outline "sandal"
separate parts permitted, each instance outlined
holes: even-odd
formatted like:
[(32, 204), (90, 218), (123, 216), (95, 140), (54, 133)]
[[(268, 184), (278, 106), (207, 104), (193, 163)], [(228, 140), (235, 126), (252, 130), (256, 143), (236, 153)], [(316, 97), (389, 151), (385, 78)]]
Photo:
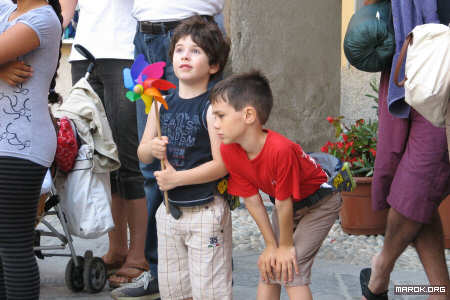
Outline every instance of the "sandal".
[(368, 287), (369, 282), (371, 274), (371, 268), (366, 268), (360, 271), (360, 282), (362, 293), (362, 294), (366, 299), (367, 300), (388, 300), (388, 294), (387, 296), (388, 291), (387, 291), (377, 294), (372, 293)]
[(139, 276), (144, 272), (148, 271), (149, 269), (148, 267), (136, 266), (122, 266), (122, 268), (108, 278), (109, 286), (112, 288), (117, 288), (124, 284), (131, 283), (133, 279), (138, 277)]
[(111, 276), (113, 274), (119, 270), (124, 264), (126, 260), (126, 257), (122, 258), (124, 259), (120, 261), (115, 261), (111, 263), (107, 263), (105, 260), (104, 255), (102, 258), (103, 262), (104, 261), (107, 271), (107, 277)]

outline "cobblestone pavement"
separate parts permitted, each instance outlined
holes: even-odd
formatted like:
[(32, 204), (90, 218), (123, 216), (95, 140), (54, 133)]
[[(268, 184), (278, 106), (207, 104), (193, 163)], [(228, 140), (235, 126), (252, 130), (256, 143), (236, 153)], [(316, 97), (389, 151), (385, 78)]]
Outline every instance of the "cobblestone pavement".
[[(359, 285), (359, 273), (360, 269), (369, 265), (371, 256), (379, 250), (380, 244), (380, 237), (353, 237), (341, 232), (338, 222), (336, 223), (323, 245), (313, 266), (311, 287), (314, 299), (321, 300), (362, 299)], [(233, 273), (234, 283), (234, 299), (241, 300), (255, 299), (259, 277), (256, 263), (262, 247), (261, 238), (254, 222), (248, 218), (247, 209), (241, 208), (233, 211), (233, 245), (234, 269)], [(41, 299), (45, 300), (86, 299), (94, 299), (98, 300), (111, 299), (107, 288), (99, 294), (75, 293), (70, 292), (65, 286), (64, 279), (64, 271), (69, 258), (63, 257), (51, 257), (44, 260), (39, 260), (41, 275)], [(390, 291), (393, 291), (393, 284), (427, 284), (426, 276), (419, 266), (414, 266), (415, 262), (407, 254), (404, 258), (406, 267), (398, 263), (392, 275)], [(98, 239), (89, 240), (74, 238), (74, 244), (78, 255), (83, 255), (86, 250), (92, 250), (95, 256), (100, 256), (107, 251), (108, 243), (107, 236)], [(406, 297), (390, 295), (390, 299), (426, 299), (425, 296)], [(42, 243), (54, 242), (54, 239), (43, 238)], [(58, 228), (60, 223), (54, 219), (50, 222)], [(367, 249), (360, 249), (362, 244), (368, 244)], [(284, 291), (281, 299), (288, 299)], [(409, 259), (412, 267), (407, 264)], [(450, 257), (447, 249), (447, 259)]]

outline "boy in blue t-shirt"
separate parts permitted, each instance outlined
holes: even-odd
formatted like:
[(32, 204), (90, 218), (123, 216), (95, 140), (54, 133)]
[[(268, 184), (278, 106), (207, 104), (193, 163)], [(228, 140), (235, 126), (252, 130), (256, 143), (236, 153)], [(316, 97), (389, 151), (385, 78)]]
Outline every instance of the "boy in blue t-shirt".
[(161, 191), (168, 191), (171, 214), (166, 213), (165, 205), (160, 206), (156, 214), (158, 242), (158, 276), (161, 299), (232, 299), (231, 274), (231, 253), (232, 247), (231, 228), (231, 216), (229, 206), (216, 192), (217, 181), (227, 173), (220, 156), (220, 142), (213, 128), (214, 117), (210, 108), (208, 85), (210, 79), (220, 74), (226, 63), (230, 47), (217, 25), (199, 16), (195, 16), (184, 21), (175, 29), (170, 49), (174, 72), (179, 81), (178, 91), (166, 97), (169, 109), (160, 108), (160, 120), (162, 137), (157, 137), (155, 112), (151, 111), (138, 151), (139, 159), (145, 163), (150, 163), (156, 158), (165, 161), (167, 169), (154, 173)]

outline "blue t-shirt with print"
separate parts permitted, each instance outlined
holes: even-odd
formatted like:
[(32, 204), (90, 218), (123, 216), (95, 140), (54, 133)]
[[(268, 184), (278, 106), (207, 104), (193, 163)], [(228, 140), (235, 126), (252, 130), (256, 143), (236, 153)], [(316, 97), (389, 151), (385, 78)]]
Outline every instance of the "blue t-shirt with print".
[[(160, 113), (160, 119), (162, 135), (168, 137), (169, 144), (167, 146), (167, 157), (171, 165), (178, 171), (191, 169), (211, 160), (212, 160), (211, 146), (207, 126), (206, 116), (209, 105), (209, 92), (206, 92), (196, 97), (189, 99), (185, 99), (179, 98), (178, 91), (169, 95), (166, 99), (169, 110), (161, 106)], [(168, 192), (170, 202), (180, 206), (192, 206), (204, 204), (211, 201), (213, 198), (216, 187), (216, 181), (208, 183), (182, 186), (176, 188)]]

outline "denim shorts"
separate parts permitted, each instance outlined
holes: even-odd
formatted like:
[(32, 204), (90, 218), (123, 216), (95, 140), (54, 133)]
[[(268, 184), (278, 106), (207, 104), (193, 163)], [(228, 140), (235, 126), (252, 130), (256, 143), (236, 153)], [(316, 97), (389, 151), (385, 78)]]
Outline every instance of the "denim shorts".
[[(125, 96), (126, 90), (123, 85), (122, 70), (126, 67), (130, 67), (133, 60), (111, 59), (97, 59), (95, 67), (89, 78), (89, 82), (103, 102), (106, 113), (112, 132), (114, 141), (117, 146), (121, 165), (120, 169), (111, 173), (111, 189), (112, 193), (118, 193), (123, 198), (131, 200), (145, 197), (144, 188), (144, 179), (139, 168), (139, 161), (137, 155), (137, 148), (139, 143), (137, 131), (136, 118), (136, 104), (128, 100)], [(71, 70), (73, 84), (86, 74), (88, 64), (87, 61), (73, 61)]]

